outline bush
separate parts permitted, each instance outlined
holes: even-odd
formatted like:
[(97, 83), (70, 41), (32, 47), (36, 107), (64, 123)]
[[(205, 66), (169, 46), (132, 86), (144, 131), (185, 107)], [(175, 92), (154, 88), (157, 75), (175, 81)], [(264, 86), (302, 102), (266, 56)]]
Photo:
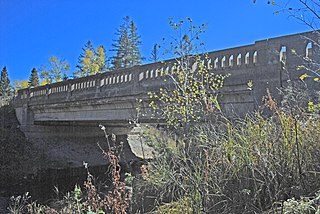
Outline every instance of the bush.
[[(99, 191), (92, 175), (88, 172), (87, 180), (84, 183), (83, 188), (77, 185), (75, 186), (74, 191), (68, 193), (61, 199), (56, 200), (49, 205), (43, 205), (31, 200), (31, 198), (28, 193), (24, 194), (23, 196), (11, 197), (11, 203), (8, 209), (11, 214), (26, 213), (50, 213), (54, 214), (63, 213), (72, 213), (103, 214), (108, 213), (123, 214), (128, 212), (129, 208), (129, 200), (131, 193), (130, 188), (128, 188), (122, 180), (120, 176), (121, 169), (120, 165), (119, 156), (122, 147), (115, 146), (111, 147), (110, 148), (109, 137), (105, 132), (109, 147), (105, 150), (101, 148), (105, 158), (110, 162), (109, 171), (107, 172), (111, 174), (112, 185), (107, 187), (107, 191)], [(56, 187), (56, 194), (59, 196), (59, 193)], [(84, 167), (87, 168), (86, 162)], [(104, 127), (101, 128), (105, 131)]]
[(267, 97), (267, 103), (274, 113), (271, 117), (266, 118), (257, 113), (253, 116), (249, 116), (242, 120), (231, 121), (226, 120), (222, 125), (212, 124), (194, 125), (188, 138), (173, 140), (176, 136), (161, 132), (154, 129), (149, 129), (146, 134), (157, 149), (158, 155), (150, 167), (150, 172), (145, 181), (149, 187), (157, 192), (159, 205), (158, 213), (161, 213), (165, 206), (168, 211), (169, 204), (161, 205), (164, 201), (171, 201), (173, 207), (179, 207), (186, 198), (192, 201), (184, 209), (191, 208), (193, 213), (259, 213), (278, 206), (279, 202), (289, 203), (288, 199), (311, 195), (320, 188), (320, 118), (318, 114), (302, 113), (296, 116), (277, 108), (271, 97)]

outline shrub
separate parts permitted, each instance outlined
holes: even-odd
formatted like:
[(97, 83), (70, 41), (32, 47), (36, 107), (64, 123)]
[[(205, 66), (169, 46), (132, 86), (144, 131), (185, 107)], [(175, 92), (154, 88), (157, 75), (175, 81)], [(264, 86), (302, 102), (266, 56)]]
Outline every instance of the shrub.
[[(129, 208), (129, 200), (131, 192), (126, 187), (125, 182), (121, 180), (120, 173), (121, 169), (119, 160), (119, 156), (121, 149), (116, 146), (110, 147), (109, 137), (105, 132), (105, 135), (109, 146), (105, 151), (101, 147), (104, 157), (111, 163), (109, 168), (111, 176), (112, 185), (107, 188), (108, 192), (102, 192), (98, 191), (92, 175), (88, 172), (87, 180), (84, 183), (84, 189), (77, 185), (75, 186), (74, 191), (66, 194), (62, 200), (57, 200), (49, 206), (40, 204), (36, 202), (32, 202), (28, 193), (22, 196), (11, 197), (11, 204), (8, 209), (11, 214), (26, 213), (53, 213), (51, 214), (60, 213), (72, 213), (103, 214), (108, 213), (123, 214), (128, 212)], [(57, 188), (56, 189), (57, 195), (59, 195)], [(84, 168), (87, 168), (86, 163)]]
[[(160, 205), (166, 200), (172, 201), (171, 205), (159, 206), (158, 213), (166, 207), (175, 207), (188, 197), (191, 201), (185, 208), (191, 208), (193, 213), (260, 213), (277, 206), (278, 202), (285, 202), (286, 206), (294, 203), (287, 200), (293, 197), (298, 198), (312, 194), (320, 188), (320, 126), (320, 118), (318, 114), (302, 113), (297, 116), (278, 109), (271, 97), (266, 97), (267, 102), (273, 113), (272, 117), (266, 118), (259, 114), (234, 121), (225, 121), (222, 125), (210, 124), (199, 124), (191, 129), (192, 134), (186, 139), (171, 140), (176, 136), (170, 136), (153, 129), (149, 130), (146, 134), (157, 149), (158, 155), (151, 164), (149, 176), (146, 180), (149, 186), (158, 192), (158, 200)], [(189, 144), (186, 150), (184, 144)]]

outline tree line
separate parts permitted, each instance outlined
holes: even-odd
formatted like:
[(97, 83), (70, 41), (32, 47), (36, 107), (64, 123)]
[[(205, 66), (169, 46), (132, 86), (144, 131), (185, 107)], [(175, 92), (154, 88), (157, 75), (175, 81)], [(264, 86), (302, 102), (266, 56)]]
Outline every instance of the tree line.
[[(72, 73), (72, 77), (68, 76), (68, 72), (70, 69), (70, 65), (66, 60), (53, 56), (49, 57), (47, 65), (43, 65), (39, 68), (33, 68), (30, 75), (29, 80), (14, 81), (14, 87), (10, 82), (6, 66), (3, 67), (1, 74), (0, 96), (7, 96), (14, 93), (14, 89), (18, 90), (23, 88), (32, 87), (58, 82), (72, 78), (77, 78), (92, 75), (99, 73), (127, 68), (142, 64), (143, 58), (140, 51), (141, 41), (141, 37), (138, 33), (137, 27), (134, 21), (127, 15), (123, 20), (123, 22), (116, 31), (117, 39), (113, 41), (111, 52), (115, 52), (114, 56), (107, 57), (105, 47), (101, 45), (94, 47), (90, 40), (86, 42), (78, 59), (78, 63), (76, 66), (76, 70)], [(155, 44), (151, 54), (150, 60), (153, 62), (159, 61), (157, 45)]]

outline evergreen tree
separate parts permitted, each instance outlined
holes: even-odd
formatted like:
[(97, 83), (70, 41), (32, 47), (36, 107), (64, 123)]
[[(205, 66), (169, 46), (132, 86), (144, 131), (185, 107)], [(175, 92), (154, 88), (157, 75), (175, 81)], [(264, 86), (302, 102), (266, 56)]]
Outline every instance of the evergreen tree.
[(78, 61), (79, 64), (77, 66), (78, 70), (73, 73), (75, 77), (81, 77), (88, 76), (90, 72), (90, 64), (92, 63), (94, 56), (94, 50), (91, 41), (89, 40), (84, 46), (82, 49), (83, 51), (84, 52), (80, 54)]
[(152, 61), (154, 63), (159, 61), (159, 59), (158, 48), (161, 47), (157, 44), (154, 44), (153, 49), (151, 53), (150, 61)]
[(129, 48), (130, 58), (130, 66), (139, 65), (143, 64), (142, 63), (142, 59), (139, 47), (141, 44), (141, 36), (138, 34), (136, 25), (135, 24), (132, 20), (130, 23), (129, 32), (129, 40), (130, 44)]
[(12, 95), (13, 89), (10, 83), (10, 81), (8, 75), (8, 70), (7, 72), (6, 66), (4, 66), (1, 72), (0, 83), (0, 97), (2, 96), (4, 97)]
[(117, 31), (116, 34), (120, 37), (112, 44), (113, 48), (114, 49), (110, 50), (116, 52), (116, 55), (112, 57), (112, 62), (111, 60), (112, 68), (114, 70), (131, 67), (136, 65), (140, 65), (142, 62), (142, 58), (140, 52), (139, 47), (141, 44), (140, 37), (137, 32), (137, 28), (135, 24), (130, 18), (131, 17), (127, 16), (124, 18), (124, 22)]
[(32, 86), (35, 87), (39, 85), (39, 80), (38, 73), (36, 69), (37, 68), (33, 68), (31, 72), (30, 78), (29, 79), (28, 86)]
[(112, 51), (116, 52), (116, 55), (112, 57), (112, 62), (111, 60), (112, 68), (115, 70), (127, 67), (128, 66), (128, 62), (127, 58), (129, 54), (128, 51), (129, 43), (128, 26), (129, 18), (128, 16), (123, 20), (125, 20), (123, 24), (121, 25), (119, 29), (117, 29), (116, 36), (117, 34), (119, 38), (111, 45), (115, 48), (110, 51)]
[(103, 46), (99, 46), (95, 51), (91, 43), (91, 41), (88, 41), (82, 49), (84, 53), (80, 55), (78, 62), (79, 63), (77, 66), (78, 70), (74, 72), (74, 76), (77, 77), (82, 77), (96, 74), (105, 70), (106, 58), (105, 50)]

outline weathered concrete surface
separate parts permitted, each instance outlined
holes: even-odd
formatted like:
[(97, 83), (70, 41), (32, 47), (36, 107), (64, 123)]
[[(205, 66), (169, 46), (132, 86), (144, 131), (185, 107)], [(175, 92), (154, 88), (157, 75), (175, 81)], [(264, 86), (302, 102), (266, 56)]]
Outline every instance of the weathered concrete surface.
[(4, 197), (0, 197), (0, 213), (5, 214), (9, 213), (8, 207), (9, 205), (9, 198)]
[(150, 159), (154, 158), (155, 154), (155, 152), (154, 148), (149, 145), (147, 139), (146, 140), (143, 136), (143, 127), (142, 127), (139, 125), (133, 128), (128, 135), (128, 143), (131, 150), (134, 155), (143, 159)]
[[(48, 145), (39, 145), (39, 149), (45, 146), (54, 158), (61, 159), (70, 157), (70, 163), (74, 154), (71, 151), (63, 156), (54, 156), (54, 150), (59, 149), (68, 151), (66, 145), (72, 145), (73, 150), (78, 150), (78, 145), (81, 145), (84, 151), (87, 145), (93, 152), (92, 144), (97, 143), (90, 141), (88, 145), (83, 141), (89, 142), (87, 139), (97, 136), (93, 128), (78, 128), (73, 132), (75, 123), (94, 123), (97, 129), (99, 122), (110, 128), (114, 128), (112, 132), (129, 136), (129, 143), (137, 155), (142, 155), (142, 151), (138, 151), (141, 142), (129, 133), (133, 128), (129, 122), (138, 118), (141, 123), (162, 123), (161, 119), (152, 117), (148, 105), (147, 92), (158, 91), (160, 87), (170, 87), (170, 82), (163, 81), (171, 71), (174, 60), (170, 60), (163, 63), (154, 63), (96, 75), (23, 90), (19, 90), (18, 94), (14, 100), (17, 117), (26, 136), (36, 142), (53, 135), (52, 139), (58, 136), (61, 141), (58, 145), (49, 141)], [(307, 43), (318, 40), (317, 35), (310, 32), (287, 36), (258, 41), (253, 44), (209, 53), (213, 72), (232, 75), (226, 79), (224, 88), (220, 92), (220, 104), (227, 116), (232, 117), (243, 116), (247, 113), (258, 109), (261, 104), (262, 99), (268, 89), (277, 102), (281, 100), (278, 89), (288, 84), (288, 80), (297, 81), (303, 71), (297, 71), (295, 67), (303, 62), (297, 55), (311, 57), (317, 51), (315, 46), (311, 49), (307, 49)], [(73, 139), (68, 143), (67, 137), (71, 138), (76, 135), (84, 138), (75, 144)], [(141, 103), (139, 115), (136, 109), (138, 105), (137, 99), (145, 100)], [(249, 89), (247, 85), (249, 80), (253, 82), (253, 87)], [(81, 151), (80, 156), (90, 158), (90, 156)], [(86, 158), (76, 158), (79, 163)], [(292, 54), (292, 49), (298, 54)]]
[[(106, 137), (103, 131), (100, 129), (98, 124), (88, 123), (71, 123), (67, 124), (59, 123), (48, 123), (44, 124), (28, 126), (28, 130), (23, 130), (27, 135), (28, 140), (32, 143), (34, 148), (37, 148), (39, 153), (42, 154), (45, 161), (40, 168), (57, 168), (66, 167), (70, 168), (83, 166), (83, 163), (87, 163), (90, 166), (94, 166), (105, 165), (109, 163), (109, 160), (104, 158), (103, 152), (101, 148), (107, 151), (109, 147)], [(127, 163), (140, 160), (132, 152), (128, 144), (127, 135), (122, 133), (127, 133), (129, 128), (118, 126), (116, 132), (114, 132), (113, 128), (109, 128), (105, 131), (110, 134), (108, 137), (110, 146), (116, 146), (122, 149), (122, 154), (120, 157), (120, 162)], [(116, 133), (116, 143), (111, 142), (111, 133)]]
[[(105, 73), (96, 75), (28, 89), (20, 90), (15, 100), (16, 113), (21, 125), (30, 125), (38, 121), (112, 121), (125, 122), (136, 117), (137, 98), (147, 99), (146, 93), (152, 91), (158, 91), (159, 88), (169, 86), (163, 80), (167, 78), (166, 73), (170, 73), (174, 60), (164, 62), (144, 65), (118, 71)], [(274, 96), (278, 95), (276, 88), (285, 85), (288, 79), (298, 77), (301, 72), (296, 71), (296, 66), (303, 62), (290, 50), (294, 49), (298, 55), (305, 56), (307, 44), (316, 36), (311, 32), (258, 41), (253, 44), (209, 53), (214, 72), (219, 73), (232, 74), (225, 82), (225, 86), (222, 90), (221, 103), (226, 113), (242, 115), (255, 109), (261, 104), (261, 99), (269, 88)], [(249, 91), (247, 84), (249, 80), (253, 80), (253, 88)], [(285, 70), (280, 58), (282, 58), (289, 73)], [(147, 115), (139, 119), (151, 120)], [(280, 53), (285, 46), (286, 52)], [(237, 59), (240, 53), (242, 58)]]

